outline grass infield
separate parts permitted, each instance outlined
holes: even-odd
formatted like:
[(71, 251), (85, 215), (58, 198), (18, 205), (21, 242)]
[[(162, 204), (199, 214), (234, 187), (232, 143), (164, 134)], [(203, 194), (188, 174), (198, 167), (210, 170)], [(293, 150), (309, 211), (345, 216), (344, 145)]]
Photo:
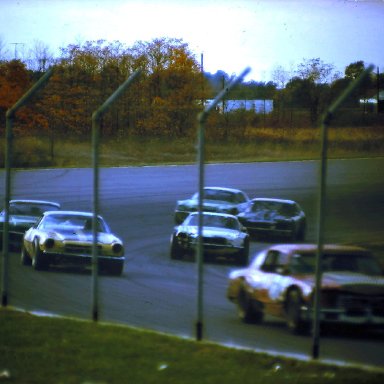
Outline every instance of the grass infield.
[(327, 383), (372, 384), (384, 382), (384, 371), (364, 369), (360, 367), (349, 367), (277, 357), (245, 350), (225, 347), (203, 341), (199, 342), (144, 330), (133, 329), (125, 326), (97, 323), (89, 321), (66, 319), (55, 317), (43, 317), (2, 307), (0, 311), (0, 382), (19, 383), (101, 384), (122, 383), (154, 383), (158, 384), (183, 383), (231, 383), (296, 384)]

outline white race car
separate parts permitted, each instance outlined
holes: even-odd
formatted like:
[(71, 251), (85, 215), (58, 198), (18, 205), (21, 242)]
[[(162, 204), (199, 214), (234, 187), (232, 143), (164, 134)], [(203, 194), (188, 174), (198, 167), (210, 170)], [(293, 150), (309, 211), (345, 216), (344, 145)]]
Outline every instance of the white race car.
[[(23, 265), (31, 265), (37, 270), (42, 270), (47, 269), (50, 265), (73, 264), (87, 266), (91, 265), (92, 261), (93, 232), (92, 227), (93, 214), (89, 212), (65, 211), (53, 211), (44, 213), (41, 219), (31, 228), (26, 232), (23, 239), (21, 255), (21, 261)], [(97, 232), (98, 264), (101, 270), (106, 270), (112, 274), (117, 275), (121, 275), (123, 271), (125, 257), (124, 256), (124, 248), (122, 240), (114, 235), (103, 218), (99, 216), (97, 222)]]

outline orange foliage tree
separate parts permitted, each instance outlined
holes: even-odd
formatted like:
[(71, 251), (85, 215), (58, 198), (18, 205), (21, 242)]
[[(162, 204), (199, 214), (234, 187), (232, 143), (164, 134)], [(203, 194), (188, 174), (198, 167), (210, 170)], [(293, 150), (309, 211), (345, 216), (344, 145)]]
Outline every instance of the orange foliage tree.
[[(29, 106), (20, 111), (20, 131), (26, 134), (38, 132), (44, 132), (52, 138), (63, 136), (67, 137), (73, 135), (86, 137), (90, 135), (92, 114), (138, 67), (143, 72), (132, 85), (102, 119), (102, 133), (105, 137), (114, 138), (132, 135), (173, 136), (184, 136), (195, 132), (196, 116), (201, 105), (196, 102), (203, 98), (202, 89), (209, 89), (202, 86), (203, 77), (194, 57), (185, 43), (178, 39), (161, 38), (148, 42), (138, 42), (131, 48), (126, 47), (118, 41), (111, 43), (101, 40), (86, 43), (82, 45), (71, 45), (61, 50), (61, 58), (56, 60), (54, 73), (39, 96), (34, 98)], [(18, 61), (0, 64), (0, 105), (1, 117), (4, 121), (5, 112), (31, 85), (31, 78), (42, 74), (28, 72), (24, 64)]]

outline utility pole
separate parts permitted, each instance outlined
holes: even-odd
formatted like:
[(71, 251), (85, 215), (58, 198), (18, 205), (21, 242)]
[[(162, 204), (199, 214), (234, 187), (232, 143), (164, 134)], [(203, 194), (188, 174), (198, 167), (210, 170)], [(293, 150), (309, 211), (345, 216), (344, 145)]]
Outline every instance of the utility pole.
[(24, 47), (24, 43), (16, 42), (14, 43), (9, 43), (13, 45), (14, 45), (14, 58), (16, 61), (17, 57), (17, 46), (19, 45), (23, 45)]

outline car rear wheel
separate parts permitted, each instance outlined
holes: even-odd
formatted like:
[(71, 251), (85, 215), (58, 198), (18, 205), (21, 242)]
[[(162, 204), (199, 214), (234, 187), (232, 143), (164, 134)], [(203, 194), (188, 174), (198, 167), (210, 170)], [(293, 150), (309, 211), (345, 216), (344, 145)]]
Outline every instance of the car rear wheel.
[(36, 270), (44, 270), (48, 269), (48, 264), (45, 258), (40, 249), (39, 243), (38, 239), (35, 239), (33, 244), (33, 251), (34, 253), (32, 259), (32, 267)]

